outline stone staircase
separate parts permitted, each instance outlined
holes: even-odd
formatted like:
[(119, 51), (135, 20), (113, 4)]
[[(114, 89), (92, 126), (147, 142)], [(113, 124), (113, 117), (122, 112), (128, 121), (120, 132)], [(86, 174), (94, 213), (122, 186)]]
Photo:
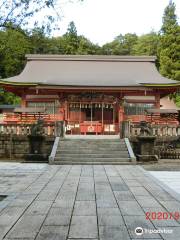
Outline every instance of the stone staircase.
[(126, 144), (124, 140), (125, 139), (70, 139), (66, 139), (66, 138), (60, 140), (57, 148), (55, 157), (53, 163), (54, 164), (132, 164), (131, 158), (130, 158)]

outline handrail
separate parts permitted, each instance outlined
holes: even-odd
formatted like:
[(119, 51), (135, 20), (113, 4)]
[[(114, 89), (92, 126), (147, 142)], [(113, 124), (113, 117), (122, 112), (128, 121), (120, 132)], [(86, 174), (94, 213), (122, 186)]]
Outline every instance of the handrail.
[(124, 138), (126, 146), (127, 146), (128, 152), (132, 162), (135, 163), (136, 163), (136, 157), (135, 156), (132, 148), (130, 142), (128, 138)]
[(54, 161), (56, 154), (60, 139), (60, 137), (56, 137), (55, 139), (51, 153), (49, 157), (49, 162), (51, 165)]

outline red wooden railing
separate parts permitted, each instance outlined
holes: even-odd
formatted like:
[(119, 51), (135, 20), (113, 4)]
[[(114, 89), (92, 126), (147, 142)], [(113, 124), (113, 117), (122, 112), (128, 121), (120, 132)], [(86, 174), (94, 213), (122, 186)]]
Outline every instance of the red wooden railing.
[(61, 121), (63, 120), (63, 118), (62, 114), (48, 114), (42, 113), (38, 114), (28, 113), (21, 114), (15, 113), (5, 113), (4, 115), (3, 113), (2, 122), (5, 123), (15, 123), (22, 124), (22, 123), (26, 124), (30, 123), (28, 124), (34, 123), (40, 118), (46, 120), (44, 121), (48, 123), (52, 122)]
[(141, 122), (141, 121), (145, 121), (150, 123), (153, 124), (158, 125), (158, 124), (162, 125), (173, 124), (178, 125), (179, 123), (179, 121), (174, 118), (163, 118), (160, 114), (156, 114), (152, 116), (150, 115), (133, 115), (125, 116), (124, 119), (125, 121), (129, 121), (135, 124), (137, 124)]

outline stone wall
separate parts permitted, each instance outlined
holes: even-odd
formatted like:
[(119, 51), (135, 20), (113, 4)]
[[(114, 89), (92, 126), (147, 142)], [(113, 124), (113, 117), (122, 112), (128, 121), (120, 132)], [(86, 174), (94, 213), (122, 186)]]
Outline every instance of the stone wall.
[[(22, 160), (24, 159), (24, 155), (29, 153), (29, 144), (28, 137), (26, 136), (18, 135), (20, 136), (14, 135), (0, 135), (0, 160)], [(54, 141), (55, 137), (53, 136), (46, 136), (45, 141), (43, 144), (42, 149), (43, 149), (43, 153), (50, 155)]]

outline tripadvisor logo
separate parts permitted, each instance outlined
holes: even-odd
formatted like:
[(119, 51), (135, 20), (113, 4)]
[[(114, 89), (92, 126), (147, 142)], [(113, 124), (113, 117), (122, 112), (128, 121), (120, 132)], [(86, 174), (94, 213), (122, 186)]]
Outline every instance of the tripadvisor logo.
[(143, 228), (139, 227), (138, 226), (135, 230), (136, 235), (138, 235), (139, 236), (143, 234)]

